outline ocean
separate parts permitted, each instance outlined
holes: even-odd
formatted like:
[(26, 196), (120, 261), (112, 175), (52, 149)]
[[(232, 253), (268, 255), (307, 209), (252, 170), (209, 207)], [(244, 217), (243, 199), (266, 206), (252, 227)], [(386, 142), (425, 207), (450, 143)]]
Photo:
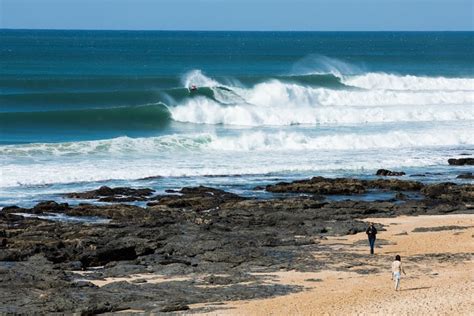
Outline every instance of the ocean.
[(61, 193), (98, 188), (103, 185), (149, 187), (161, 192), (186, 186), (207, 185), (249, 196), (269, 196), (264, 191), (252, 190), (255, 186), (319, 175), (330, 177), (353, 176), (371, 179), (378, 168), (407, 171), (405, 178), (426, 182), (448, 181), (461, 182), (456, 176), (472, 167), (448, 167), (447, 158), (474, 154), (474, 32), (237, 32), (0, 30), (0, 206), (11, 205), (30, 206), (41, 200), (67, 201)]

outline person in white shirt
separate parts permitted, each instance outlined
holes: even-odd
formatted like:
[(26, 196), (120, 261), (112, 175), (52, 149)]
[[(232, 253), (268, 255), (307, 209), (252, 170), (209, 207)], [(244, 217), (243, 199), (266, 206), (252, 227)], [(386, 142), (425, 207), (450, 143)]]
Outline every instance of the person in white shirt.
[(396, 260), (392, 262), (392, 280), (396, 281), (395, 282), (395, 289), (397, 292), (400, 288), (400, 284), (401, 272), (402, 274), (402, 271), (405, 276), (406, 274), (401, 263), (401, 259), (400, 255), (396, 255), (395, 259)]

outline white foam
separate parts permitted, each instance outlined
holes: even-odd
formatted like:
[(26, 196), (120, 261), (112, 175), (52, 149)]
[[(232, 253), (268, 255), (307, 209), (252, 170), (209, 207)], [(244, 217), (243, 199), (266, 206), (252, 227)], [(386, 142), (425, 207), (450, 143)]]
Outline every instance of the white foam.
[(32, 157), (30, 158), (45, 156), (72, 156), (103, 155), (115, 154), (148, 153), (157, 153), (178, 150), (190, 150), (199, 149), (202, 145), (210, 142), (211, 138), (211, 134), (180, 135), (175, 134), (158, 137), (135, 138), (125, 137), (119, 137), (111, 139), (57, 143), (38, 143), (0, 146), (0, 158), (11, 157)]
[(157, 137), (137, 138), (122, 137), (106, 140), (71, 142), (67, 143), (31, 144), (12, 145), (0, 146), (0, 158), (12, 157), (16, 158), (25, 157), (35, 158), (52, 156), (75, 157), (86, 157), (92, 155), (107, 157), (115, 153), (119, 158), (121, 153), (126, 157), (131, 154), (156, 154), (181, 155), (183, 151), (204, 152), (229, 151), (287, 151), (310, 150), (352, 150), (386, 148), (402, 148), (415, 147), (469, 145), (474, 144), (474, 135), (472, 126), (459, 124), (458, 126), (451, 125), (446, 128), (426, 128), (408, 131), (400, 130), (385, 131), (383, 128), (370, 132), (337, 133), (333, 132), (324, 134), (315, 133), (308, 134), (300, 131), (240, 131), (235, 135), (220, 135), (213, 133), (189, 134), (177, 134)]
[(386, 133), (347, 133), (319, 136), (308, 136), (300, 132), (286, 132), (268, 133), (262, 131), (256, 132), (246, 132), (237, 137), (212, 137), (212, 140), (206, 147), (216, 150), (249, 151), (289, 151), (314, 150), (361, 150), (383, 148), (410, 148), (436, 146), (447, 146), (470, 145), (474, 144), (474, 136), (472, 129), (453, 129), (448, 132), (440, 129), (431, 129), (420, 132), (416, 132), (394, 131)]
[(194, 98), (178, 106), (169, 108), (174, 121), (195, 123), (241, 125), (250, 126), (270, 125), (277, 126), (297, 124), (359, 124), (363, 123), (433, 121), (474, 120), (474, 110), (472, 93), (462, 91), (420, 92), (402, 92), (377, 90), (373, 91), (361, 91), (335, 90), (305, 87), (294, 84), (284, 84), (277, 81), (267, 83), (259, 84), (252, 89), (241, 92), (247, 103), (240, 103), (224, 106), (212, 100), (204, 98)]
[(189, 99), (175, 107), (169, 107), (173, 119), (181, 122), (254, 126), (265, 125), (320, 124), (351, 124), (405, 121), (413, 122), (422, 121), (474, 120), (474, 78), (456, 78), (403, 76), (381, 73), (368, 73), (349, 76), (345, 73), (361, 72), (357, 67), (338, 60), (322, 56), (310, 56), (294, 66), (301, 72), (308, 68), (313, 73), (332, 73), (340, 77), (342, 82), (348, 85), (364, 89), (365, 90), (349, 89), (343, 90), (337, 89), (317, 88), (272, 80), (247, 88), (225, 86), (215, 80), (205, 76), (200, 70), (194, 70), (186, 74), (182, 80), (186, 87), (195, 84), (212, 88), (216, 101), (202, 97)]
[[(59, 144), (14, 145), (0, 146), (0, 159), (2, 163), (0, 182), (0, 187), (13, 187), (21, 185), (37, 185), (55, 183), (67, 183), (89, 181), (100, 181), (113, 179), (130, 180), (152, 176), (192, 176), (207, 175), (260, 174), (272, 172), (337, 170), (338, 169), (357, 170), (361, 168), (373, 168), (376, 163), (379, 167), (402, 166), (424, 166), (436, 163), (445, 163), (446, 155), (439, 149), (448, 146), (474, 146), (474, 134), (469, 126), (451, 126), (445, 130), (436, 127), (410, 131), (396, 130), (386, 132), (382, 129), (374, 132), (337, 132), (322, 134), (314, 133), (310, 135), (301, 131), (246, 131), (224, 136), (213, 134), (187, 135), (177, 135), (136, 139), (125, 137), (107, 140)], [(420, 154), (430, 149), (436, 154)], [(47, 148), (50, 152), (41, 152)]]
[(361, 73), (362, 69), (359, 67), (342, 60), (321, 55), (317, 54), (310, 54), (297, 62), (293, 65), (291, 73), (298, 75), (319, 74), (332, 74), (337, 76), (341, 76), (344, 74), (352, 74)]
[(462, 90), (467, 91), (471, 91), (471, 101), (473, 97), (472, 93), (474, 90), (474, 78), (457, 78), (435, 77), (429, 77), (406, 75), (402, 76), (400, 75), (381, 73), (368, 73), (363, 75), (341, 76), (341, 80), (344, 84), (370, 90), (403, 90), (407, 91), (422, 90), (453, 91), (458, 91)]
[(213, 87), (218, 86), (221, 84), (219, 82), (204, 75), (201, 70), (192, 70), (183, 75), (181, 80), (184, 86), (184, 87), (188, 88), (192, 86), (192, 85), (196, 85), (198, 87)]
[[(187, 86), (195, 84), (212, 88), (217, 102), (203, 97), (190, 99), (175, 107), (169, 108), (173, 119), (181, 122), (254, 126), (267, 125), (318, 124), (352, 124), (390, 122), (474, 120), (474, 78), (457, 78), (404, 76), (382, 73), (349, 74), (360, 73), (361, 69), (339, 60), (322, 56), (309, 56), (295, 65), (293, 71), (308, 73), (331, 73), (339, 76), (344, 84), (364, 89), (360, 90), (352, 89), (338, 90), (311, 87), (272, 80), (247, 88), (225, 86), (215, 80), (205, 76), (200, 70), (194, 70), (183, 76), (183, 83)], [(226, 87), (233, 91), (221, 90), (216, 87)]]
[(403, 105), (426, 105), (449, 104), (473, 104), (474, 100), (474, 96), (473, 92), (467, 91), (391, 91), (378, 90), (372, 91), (348, 90), (335, 90), (323, 88), (314, 88), (292, 84), (286, 84), (276, 80), (260, 84), (249, 90), (244, 96), (249, 103), (260, 106), (285, 107), (289, 106), (293, 107), (310, 106), (308, 107), (325, 106), (380, 106)]

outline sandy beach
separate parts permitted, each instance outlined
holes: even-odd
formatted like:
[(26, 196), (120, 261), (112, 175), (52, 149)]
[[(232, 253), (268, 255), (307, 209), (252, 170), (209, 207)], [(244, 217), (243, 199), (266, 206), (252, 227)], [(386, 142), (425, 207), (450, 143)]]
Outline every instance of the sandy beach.
[[(430, 184), (394, 179), (363, 180), (348, 178), (333, 179), (316, 177), (309, 179), (266, 186), (264, 190), (289, 194), (284, 198), (255, 199), (204, 186), (185, 188), (167, 195), (154, 195), (152, 189), (116, 188), (102, 187), (96, 190), (70, 193), (71, 198), (115, 201), (148, 199), (147, 207), (113, 203), (105, 205), (82, 204), (76, 205), (46, 201), (28, 209), (15, 206), (4, 207), (0, 215), (0, 313), (65, 313), (92, 314), (111, 313), (156, 314), (168, 312), (213, 315), (436, 315), (450, 314), (467, 315), (473, 310), (472, 296), (474, 215), (472, 211), (473, 190), (471, 185), (458, 185), (450, 183)], [(320, 192), (331, 195), (346, 193), (360, 194), (369, 191), (392, 192), (399, 198), (385, 201), (324, 200), (314, 195)], [(401, 291), (395, 292), (391, 277), (391, 264), (398, 253), (408, 274), (401, 279)], [(368, 222), (374, 222), (378, 232), (374, 256), (370, 254), (366, 233)], [(101, 221), (78, 222), (50, 219), (59, 217), (65, 219), (101, 219)], [(405, 194), (425, 196), (422, 200)], [(299, 193), (310, 192), (312, 197)]]
[[(474, 215), (445, 215), (366, 219), (385, 225), (386, 231), (380, 231), (378, 237), (379, 241), (375, 256), (369, 256), (365, 233), (340, 238), (331, 237), (323, 241), (332, 251), (315, 254), (315, 258), (323, 260), (335, 253), (345, 252), (365, 255), (353, 268), (354, 272), (340, 272), (336, 263), (332, 269), (315, 273), (287, 272), (272, 274), (273, 278), (271, 282), (304, 286), (305, 290), (299, 293), (269, 299), (229, 302), (204, 315), (396, 315), (471, 315), (474, 309), (473, 290), (474, 264), (472, 257), (474, 250), (473, 236), (474, 232)], [(396, 254), (400, 254), (407, 273), (401, 280), (401, 291), (395, 293), (390, 276), (390, 264)], [(417, 228), (432, 228), (436, 231), (412, 232)], [(368, 274), (356, 273), (361, 269), (368, 269)], [(380, 272), (370, 272), (371, 268)], [(348, 265), (346, 261), (340, 265)]]

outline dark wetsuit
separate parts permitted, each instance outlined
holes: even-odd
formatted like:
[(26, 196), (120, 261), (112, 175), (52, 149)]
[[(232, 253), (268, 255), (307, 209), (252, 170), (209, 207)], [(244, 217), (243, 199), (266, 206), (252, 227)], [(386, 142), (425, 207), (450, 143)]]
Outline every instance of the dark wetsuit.
[(370, 248), (370, 253), (373, 254), (374, 254), (374, 248), (376, 237), (377, 231), (375, 227), (373, 226), (369, 226), (366, 231), (366, 233), (368, 236)]

